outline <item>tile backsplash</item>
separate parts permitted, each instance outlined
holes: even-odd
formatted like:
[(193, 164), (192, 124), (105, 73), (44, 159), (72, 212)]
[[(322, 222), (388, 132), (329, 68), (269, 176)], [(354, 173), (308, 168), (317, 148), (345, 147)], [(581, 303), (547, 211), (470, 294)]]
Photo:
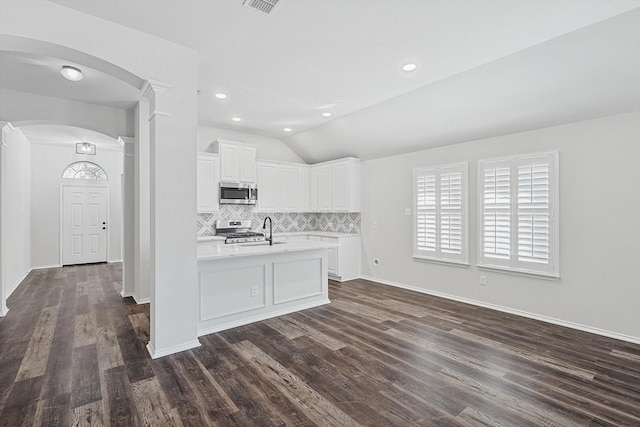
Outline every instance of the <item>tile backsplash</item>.
[(294, 232), (317, 231), (337, 232), (359, 234), (361, 227), (361, 220), (360, 213), (311, 213), (307, 212), (299, 213), (284, 213), (280, 212), (270, 213), (257, 213), (255, 207), (244, 205), (221, 205), (219, 211), (215, 213), (201, 213), (197, 215), (197, 236), (210, 236), (215, 234), (214, 224), (217, 219), (252, 219), (252, 229), (257, 230), (261, 229), (264, 220), (268, 215), (273, 219), (273, 232)]

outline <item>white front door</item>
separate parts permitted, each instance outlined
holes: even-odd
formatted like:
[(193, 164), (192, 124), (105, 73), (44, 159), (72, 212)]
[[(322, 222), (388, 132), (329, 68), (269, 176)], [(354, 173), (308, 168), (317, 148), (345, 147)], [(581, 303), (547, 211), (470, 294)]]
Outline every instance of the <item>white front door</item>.
[(62, 249), (62, 264), (67, 265), (102, 262), (107, 262), (107, 188), (102, 187), (78, 186), (64, 186), (63, 190)]

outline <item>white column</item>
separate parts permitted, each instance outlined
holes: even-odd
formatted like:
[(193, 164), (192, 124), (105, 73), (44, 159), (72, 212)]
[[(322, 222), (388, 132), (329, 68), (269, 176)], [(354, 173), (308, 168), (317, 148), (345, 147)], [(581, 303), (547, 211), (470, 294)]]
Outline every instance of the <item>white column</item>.
[(134, 268), (135, 286), (133, 290), (133, 296), (137, 303), (148, 303), (150, 299), (150, 269), (150, 187), (149, 183), (150, 175), (150, 152), (149, 129), (149, 104), (147, 99), (143, 98), (138, 104), (136, 109), (135, 132), (136, 136), (134, 158), (134, 225), (136, 232), (134, 236)]
[(149, 100), (150, 169), (150, 222), (151, 306), (150, 342), (147, 347), (152, 357), (155, 358), (200, 346), (197, 336), (198, 314), (196, 230), (194, 222), (196, 217), (197, 104), (196, 93), (182, 93), (163, 83), (147, 81), (142, 89), (143, 96)]
[(8, 309), (6, 305), (7, 291), (6, 287), (8, 286), (5, 279), (4, 257), (5, 243), (4, 232), (5, 228), (3, 211), (6, 207), (6, 203), (4, 201), (6, 189), (4, 188), (6, 181), (6, 170), (5, 159), (6, 161), (5, 151), (7, 148), (5, 141), (7, 135), (15, 129), (9, 122), (0, 122), (1, 133), (0, 134), (0, 316), (4, 316), (8, 313)]
[(121, 295), (124, 297), (134, 296), (135, 290), (134, 257), (134, 243), (135, 223), (134, 200), (135, 139), (127, 137), (120, 137), (119, 140), (123, 146), (123, 155), (122, 194), (122, 249), (123, 267), (122, 288)]

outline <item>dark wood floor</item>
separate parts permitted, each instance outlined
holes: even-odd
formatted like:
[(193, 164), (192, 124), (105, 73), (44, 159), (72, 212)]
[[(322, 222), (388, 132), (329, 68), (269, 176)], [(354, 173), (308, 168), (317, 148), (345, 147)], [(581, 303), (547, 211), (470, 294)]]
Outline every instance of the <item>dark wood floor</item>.
[(8, 300), (10, 313), (0, 321), (0, 424), (4, 426), (37, 425), (187, 426), (230, 425), (251, 426), (332, 426), (355, 425), (395, 426), (474, 425), (534, 426), (640, 425), (640, 346), (361, 280), (330, 284), (330, 305), (202, 337), (200, 348), (152, 361), (144, 348), (148, 337), (148, 307), (120, 297), (121, 277), (120, 265), (94, 265), (33, 271)]

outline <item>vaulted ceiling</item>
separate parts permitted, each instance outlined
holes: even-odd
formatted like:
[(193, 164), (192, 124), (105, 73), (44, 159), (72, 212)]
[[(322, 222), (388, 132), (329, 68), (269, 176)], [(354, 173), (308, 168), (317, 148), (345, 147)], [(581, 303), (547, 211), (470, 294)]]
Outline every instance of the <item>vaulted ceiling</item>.
[[(366, 159), (640, 109), (640, 0), (585, 1), (581, 0), (529, 1), (525, 0), (435, 1), (399, 0), (280, 0), (273, 14), (267, 16), (243, 6), (243, 0), (183, 1), (175, 0), (146, 0), (107, 2), (79, 0), (53, 0), (56, 3), (193, 48), (200, 53), (199, 86), (199, 123), (280, 138), (309, 163), (352, 154)], [(409, 61), (418, 65), (414, 72), (403, 72), (400, 67)], [(214, 93), (226, 93), (227, 99), (216, 99)]]

